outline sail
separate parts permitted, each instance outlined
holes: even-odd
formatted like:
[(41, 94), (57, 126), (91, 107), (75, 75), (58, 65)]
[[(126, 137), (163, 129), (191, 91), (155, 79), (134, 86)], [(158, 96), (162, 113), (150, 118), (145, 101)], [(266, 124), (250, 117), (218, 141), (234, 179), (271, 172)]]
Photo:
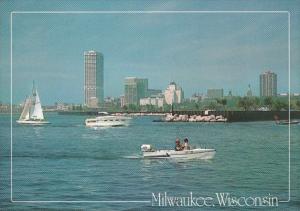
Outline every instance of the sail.
[(37, 90), (35, 90), (33, 94), (33, 101), (32, 106), (33, 104), (32, 112), (30, 118), (34, 120), (44, 120), (43, 111), (41, 105), (41, 104)]
[(27, 97), (25, 101), (23, 110), (19, 119), (20, 120), (29, 120), (30, 117), (29, 112), (30, 114), (31, 102), (31, 98), (29, 97)]

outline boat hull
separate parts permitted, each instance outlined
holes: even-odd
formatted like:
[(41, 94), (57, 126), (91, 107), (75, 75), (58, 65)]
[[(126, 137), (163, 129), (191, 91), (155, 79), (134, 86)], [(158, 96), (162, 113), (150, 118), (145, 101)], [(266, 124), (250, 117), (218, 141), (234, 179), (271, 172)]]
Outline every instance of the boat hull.
[(160, 158), (166, 158), (185, 159), (213, 159), (215, 155), (216, 151), (215, 149), (201, 149), (197, 148), (199, 149), (187, 150), (178, 151), (172, 150), (160, 150), (148, 152), (143, 152), (143, 157), (146, 158), (153, 158), (151, 159)]
[(127, 117), (121, 117), (111, 116), (107, 116), (105, 117), (100, 117), (92, 119), (86, 119), (85, 121), (85, 125), (89, 127), (115, 127), (128, 126), (131, 118)]
[(47, 121), (33, 120), (19, 120), (15, 121), (19, 124), (28, 125), (44, 125), (49, 124), (51, 123)]
[(89, 127), (114, 127), (127, 126), (128, 124), (129, 123), (119, 122), (96, 122), (94, 123), (86, 123), (86, 126)]
[(291, 122), (287, 121), (281, 121), (276, 124), (281, 125), (286, 125), (295, 124), (299, 124), (300, 122), (300, 121), (289, 121)]

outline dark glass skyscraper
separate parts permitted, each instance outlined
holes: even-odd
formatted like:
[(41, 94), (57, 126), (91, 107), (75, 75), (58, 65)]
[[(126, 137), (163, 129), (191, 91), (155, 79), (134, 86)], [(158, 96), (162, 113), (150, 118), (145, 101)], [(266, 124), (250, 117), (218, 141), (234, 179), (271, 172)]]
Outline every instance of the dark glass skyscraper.
[(125, 79), (125, 85), (124, 89), (125, 99), (125, 105), (133, 104), (135, 105), (139, 105), (139, 103), (140, 99), (145, 97), (147, 96), (148, 86), (148, 79), (142, 79), (134, 77), (128, 77), (126, 78)]

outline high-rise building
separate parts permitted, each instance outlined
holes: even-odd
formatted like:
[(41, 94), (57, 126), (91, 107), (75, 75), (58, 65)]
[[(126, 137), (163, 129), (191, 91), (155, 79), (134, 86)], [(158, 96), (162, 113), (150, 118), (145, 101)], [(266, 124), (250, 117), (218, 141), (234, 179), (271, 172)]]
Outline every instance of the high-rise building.
[(125, 80), (124, 92), (125, 98), (125, 105), (133, 104), (138, 106), (141, 98), (145, 98), (147, 96), (148, 86), (148, 79), (144, 79), (133, 77), (126, 77)]
[(223, 98), (223, 93), (224, 93), (223, 89), (208, 89), (207, 92), (207, 97), (210, 99), (216, 99)]
[(277, 96), (277, 75), (274, 73), (270, 71), (269, 71), (260, 75), (260, 95), (261, 97), (272, 96)]
[(184, 93), (181, 87), (178, 86), (175, 82), (171, 82), (167, 88), (164, 93), (165, 95), (165, 100), (166, 104), (170, 104), (169, 105), (173, 104), (182, 103), (184, 98)]
[(85, 94), (84, 99), (85, 104), (89, 107), (95, 108), (99, 106), (99, 104), (103, 103), (104, 101), (104, 71), (103, 54), (100, 53), (95, 51), (85, 51), (84, 54), (84, 74), (85, 72), (84, 91)]

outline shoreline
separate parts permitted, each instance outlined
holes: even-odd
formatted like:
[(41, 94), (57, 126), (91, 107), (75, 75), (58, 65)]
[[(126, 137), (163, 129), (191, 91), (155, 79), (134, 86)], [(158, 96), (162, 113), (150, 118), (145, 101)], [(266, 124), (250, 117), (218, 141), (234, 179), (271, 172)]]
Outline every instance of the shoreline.
[[(212, 116), (212, 115), (217, 116), (221, 116), (226, 120), (225, 122), (240, 122), (263, 121), (275, 121), (277, 117), (279, 121), (280, 120), (289, 120), (289, 111), (208, 111), (206, 114), (205, 111), (173, 111), (173, 114), (179, 116), (186, 116), (187, 118), (199, 116), (203, 117)], [(171, 112), (109, 112), (112, 114), (117, 115), (140, 116), (151, 116), (164, 117), (172, 114)], [(45, 113), (56, 113), (59, 115), (70, 115), (91, 116), (97, 116), (98, 111), (45, 111)], [(182, 120), (171, 121), (167, 121), (160, 119), (154, 121), (157, 122), (223, 122), (225, 121), (204, 121), (200, 120), (194, 121), (189, 121), (186, 119)], [(300, 119), (300, 110), (295, 111), (290, 111), (290, 120)], [(10, 115), (10, 112), (0, 112), (0, 115)], [(13, 112), (12, 115), (20, 115), (20, 112)]]

